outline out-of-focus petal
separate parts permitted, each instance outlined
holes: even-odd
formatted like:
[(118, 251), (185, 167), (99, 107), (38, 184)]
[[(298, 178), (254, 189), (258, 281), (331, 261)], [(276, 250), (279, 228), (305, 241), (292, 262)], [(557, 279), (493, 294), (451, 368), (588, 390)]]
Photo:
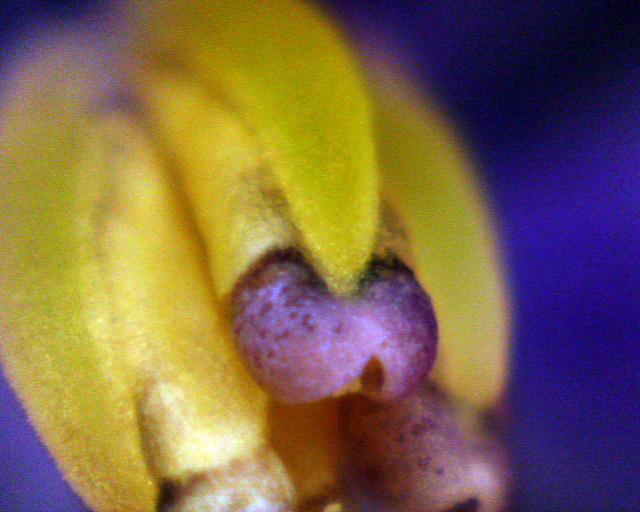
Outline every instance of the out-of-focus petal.
[(380, 67), (374, 75), (378, 93), (376, 129), (385, 196), (396, 210), (407, 230), (417, 274), (434, 301), (440, 330), (440, 344), (435, 370), (436, 379), (452, 395), (479, 405), (492, 405), (505, 389), (508, 358), (508, 304), (505, 285), (487, 205), (463, 151), (436, 108), (409, 88), (399, 74)]

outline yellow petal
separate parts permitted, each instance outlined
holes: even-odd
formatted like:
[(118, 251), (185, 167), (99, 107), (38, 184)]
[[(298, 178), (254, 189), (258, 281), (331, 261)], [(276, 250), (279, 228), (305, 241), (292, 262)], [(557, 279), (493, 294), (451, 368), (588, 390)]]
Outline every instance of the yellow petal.
[(154, 422), (152, 438), (158, 450), (151, 450), (150, 456), (159, 455), (155, 468), (161, 477), (179, 479), (250, 455), (266, 443), (266, 415), (267, 397), (252, 380), (236, 352), (232, 336), (214, 298), (207, 275), (206, 260), (187, 212), (178, 201), (171, 177), (165, 172), (144, 135), (125, 115), (113, 114), (102, 121), (105, 146), (109, 152), (105, 179), (108, 183), (102, 203), (103, 217), (99, 222), (97, 242), (100, 249), (104, 275), (110, 287), (112, 321), (118, 328), (111, 343), (121, 347), (120, 356), (135, 374), (143, 419)]
[[(248, 0), (241, 2), (165, 2), (158, 4), (135, 4), (133, 9), (143, 28), (140, 44), (148, 65), (158, 67), (164, 61), (180, 67), (217, 99), (226, 103), (254, 133), (260, 145), (262, 162), (276, 178), (307, 253), (336, 292), (345, 292), (354, 289), (357, 278), (369, 258), (377, 225), (377, 186), (368, 97), (351, 56), (335, 29), (313, 7), (294, 0)], [(231, 237), (218, 235), (221, 229), (204, 224), (201, 228), (213, 253), (226, 250), (221, 242)], [(191, 110), (184, 113), (197, 126), (207, 114)], [(232, 206), (217, 205), (221, 219), (211, 218), (211, 222), (221, 223)], [(216, 285), (227, 292), (227, 280), (220, 279)]]
[(2, 198), (7, 217), (2, 240), (3, 268), (3, 324), (7, 337), (1, 353), (10, 379), (25, 405), (36, 427), (74, 487), (97, 512), (150, 512), (155, 510), (160, 480), (184, 481), (196, 473), (267, 453), (267, 398), (244, 369), (210, 287), (204, 251), (157, 153), (129, 114), (111, 113), (104, 103), (106, 89), (94, 81), (108, 61), (96, 58), (96, 69), (86, 69), (86, 54), (81, 57), (72, 48), (86, 46), (86, 40), (51, 43), (53, 50), (30, 62), (18, 76), (4, 112), (2, 173), (8, 185)]
[(92, 132), (87, 100), (101, 91), (100, 72), (105, 61), (86, 47), (86, 40), (70, 38), (63, 42), (55, 40), (31, 54), (31, 60), (15, 75), (2, 109), (0, 174), (5, 185), (1, 197), (4, 220), (0, 251), (2, 258), (2, 352), (6, 373), (25, 405), (32, 420), (76, 490), (97, 510), (140, 511), (153, 510), (157, 489), (143, 456), (130, 374), (122, 362), (117, 344), (110, 343), (109, 295), (94, 242), (95, 190), (101, 185), (95, 143), (89, 139)]
[(389, 69), (380, 68), (374, 73), (377, 92), (377, 141), (385, 196), (396, 209), (408, 233), (417, 272), (422, 284), (431, 295), (435, 305), (440, 331), (440, 340), (435, 370), (436, 379), (452, 395), (480, 406), (492, 405), (505, 389), (508, 366), (508, 304), (505, 281), (496, 244), (496, 233), (491, 221), (488, 206), (462, 146), (434, 105), (407, 86), (406, 79)]

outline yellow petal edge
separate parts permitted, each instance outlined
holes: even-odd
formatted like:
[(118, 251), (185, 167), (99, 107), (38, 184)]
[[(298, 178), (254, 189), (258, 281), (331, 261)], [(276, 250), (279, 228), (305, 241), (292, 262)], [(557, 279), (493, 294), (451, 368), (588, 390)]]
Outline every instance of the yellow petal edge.
[(0, 252), (2, 256), (2, 353), (5, 370), (39, 432), (74, 487), (97, 511), (151, 510), (156, 498), (155, 484), (143, 457), (130, 375), (121, 361), (119, 343), (112, 343), (108, 326), (109, 296), (96, 255), (91, 214), (94, 210), (92, 193), (98, 182), (99, 157), (95, 146), (89, 140), (93, 129), (86, 109), (88, 101), (103, 85), (100, 81), (103, 58), (90, 49), (79, 50), (87, 41), (66, 36), (49, 40), (53, 51), (46, 44), (27, 55), (27, 63), (14, 73), (12, 87), (4, 98), (1, 115), (0, 168), (5, 188), (1, 197), (5, 213)]
[(407, 231), (411, 247), (411, 257), (420, 281), (432, 297), (438, 318), (440, 338), (434, 376), (448, 393), (478, 408), (494, 406), (504, 396), (509, 364), (509, 302), (506, 283), (501, 264), (496, 233), (486, 201), (463, 146), (436, 105), (409, 85), (406, 76), (389, 64), (372, 64), (370, 75), (376, 91), (376, 130), (384, 196), (394, 207)]

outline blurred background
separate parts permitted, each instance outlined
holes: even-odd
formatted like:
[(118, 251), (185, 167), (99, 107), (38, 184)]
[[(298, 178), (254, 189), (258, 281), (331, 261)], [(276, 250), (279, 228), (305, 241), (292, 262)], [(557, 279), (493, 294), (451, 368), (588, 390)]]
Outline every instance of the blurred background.
[[(518, 484), (513, 512), (640, 512), (640, 44), (640, 2), (521, 0), (449, 0), (419, 1), (331, 0), (326, 5), (357, 33), (374, 34), (393, 43), (422, 84), (436, 93), (472, 149), (498, 220), (515, 303), (513, 369), (510, 401), (514, 420), (510, 441), (518, 474)], [(0, 381), (0, 510), (4, 512), (77, 512), (86, 510), (66, 485), (34, 434), (7, 384)], [(3, 62), (10, 53), (8, 42), (60, 19), (80, 17), (90, 4), (78, 0), (0, 3), (0, 38)]]

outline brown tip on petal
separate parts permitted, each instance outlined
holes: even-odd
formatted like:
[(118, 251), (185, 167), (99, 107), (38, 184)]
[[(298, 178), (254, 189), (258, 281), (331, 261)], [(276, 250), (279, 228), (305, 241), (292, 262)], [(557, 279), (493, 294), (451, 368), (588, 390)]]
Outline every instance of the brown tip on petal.
[(316, 401), (334, 394), (362, 375), (366, 367), (364, 387), (379, 399), (390, 399), (405, 396), (424, 380), (434, 362), (437, 337), (436, 319), (429, 298), (416, 281), (409, 269), (398, 262), (373, 264), (356, 297), (346, 298), (334, 296), (309, 264), (296, 251), (280, 251), (268, 255), (236, 287), (233, 297), (235, 330), (239, 351), (256, 380), (277, 399), (291, 404)]
[(500, 512), (506, 508), (510, 479), (510, 472), (506, 450), (497, 440), (471, 426), (447, 400), (433, 388), (429, 388), (402, 400), (386, 403), (371, 400), (365, 397), (350, 397), (345, 400), (345, 430), (350, 456), (350, 482), (355, 482), (353, 492), (365, 508), (380, 509), (390, 512)]
[(281, 466), (274, 458), (266, 453), (255, 460), (235, 461), (222, 469), (214, 469), (194, 475), (182, 482), (172, 482), (165, 484), (159, 512), (295, 512), (291, 500), (291, 491), (284, 483)]

